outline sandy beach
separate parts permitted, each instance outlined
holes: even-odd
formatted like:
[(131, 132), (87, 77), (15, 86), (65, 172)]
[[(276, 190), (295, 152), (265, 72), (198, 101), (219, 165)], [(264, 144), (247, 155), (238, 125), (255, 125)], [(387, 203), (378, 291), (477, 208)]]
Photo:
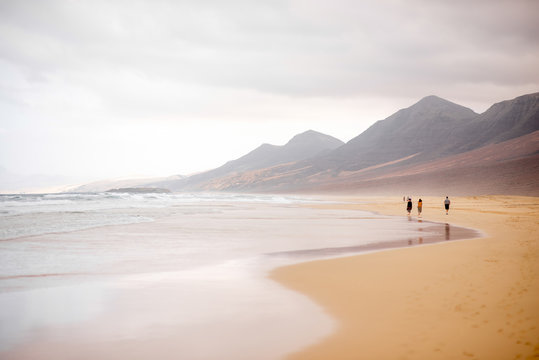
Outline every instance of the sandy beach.
[[(539, 358), (539, 198), (510, 196), (453, 197), (449, 216), (443, 209), (443, 197), (423, 197), (423, 219), (478, 229), (486, 234), (483, 238), (443, 243), (420, 247), (398, 249), (344, 258), (317, 261), (279, 268), (272, 273), (272, 278), (290, 288), (308, 295), (340, 323), (338, 328), (330, 337), (288, 357), (292, 359), (524, 359)], [(384, 214), (406, 216), (405, 205), (399, 196), (379, 198), (362, 198), (342, 207), (368, 210)], [(417, 217), (416, 205), (418, 198), (414, 197), (413, 217)]]

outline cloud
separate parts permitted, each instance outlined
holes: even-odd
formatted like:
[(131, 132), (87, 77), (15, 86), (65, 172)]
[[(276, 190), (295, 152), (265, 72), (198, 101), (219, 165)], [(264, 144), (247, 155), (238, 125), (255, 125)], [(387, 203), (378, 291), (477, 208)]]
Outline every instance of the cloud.
[[(318, 124), (318, 129), (346, 140), (356, 135), (368, 125), (427, 95), (435, 94), (481, 111), (494, 102), (537, 91), (539, 87), (539, 50), (537, 46), (539, 2), (532, 0), (479, 0), (475, 1), (409, 0), (283, 0), (261, 1), (233, 0), (228, 1), (206, 0), (104, 1), (27, 0), (23, 1), (0, 1), (0, 110), (3, 116), (1, 125), (6, 131), (55, 127), (78, 128), (93, 126), (92, 135), (130, 124), (179, 123), (186, 128), (174, 127), (179, 132), (187, 132), (193, 122), (223, 123), (219, 130), (226, 134), (226, 124), (250, 123), (248, 131), (237, 142), (250, 147), (260, 139), (245, 141), (250, 136), (272, 136), (280, 140)], [(12, 148), (4, 148), (4, 154), (26, 153), (25, 160), (31, 160), (32, 144), (24, 144), (29, 149), (15, 150), (18, 142), (11, 142)], [(48, 141), (65, 141), (82, 133), (74, 131), (60, 138), (39, 139), (44, 149)], [(202, 138), (207, 126), (198, 124), (196, 134)], [(282, 135), (270, 134), (268, 123), (279, 129)], [(113, 150), (113, 138), (107, 138), (108, 150)], [(59, 145), (53, 155), (58, 157), (64, 150)], [(143, 136), (143, 131), (132, 136)]]
[(273, 1), (263, 2), (241, 1), (147, 1), (9, 2), (3, 5), (2, 57), (23, 66), (26, 72), (37, 78), (46, 79), (49, 73), (63, 72), (75, 82), (77, 73), (104, 75), (107, 71), (133, 72), (154, 81), (170, 80), (190, 84), (250, 89), (262, 92), (300, 96), (401, 95), (412, 90), (419, 94), (424, 88), (470, 81), (512, 85), (526, 81), (537, 84), (538, 80), (531, 68), (539, 56), (535, 43), (539, 28), (533, 16), (539, 9), (537, 1), (479, 1), (475, 2), (411, 1), (338, 1)]

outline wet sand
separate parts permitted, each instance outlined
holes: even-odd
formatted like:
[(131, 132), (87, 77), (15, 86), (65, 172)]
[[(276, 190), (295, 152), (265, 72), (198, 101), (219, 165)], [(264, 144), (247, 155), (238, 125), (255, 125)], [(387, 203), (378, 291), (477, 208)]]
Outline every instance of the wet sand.
[[(443, 209), (443, 198), (423, 197), (423, 219), (483, 230), (485, 237), (477, 239), (442, 243), (431, 246), (398, 249), (344, 258), (317, 261), (279, 268), (272, 273), (272, 278), (290, 288), (308, 295), (339, 322), (338, 330), (324, 340), (297, 353), (289, 355), (290, 359), (512, 359), (539, 357), (539, 198), (510, 196), (453, 197), (449, 216)], [(346, 204), (338, 206), (374, 211), (384, 214), (406, 216), (405, 205), (400, 197), (360, 198), (361, 204)], [(413, 217), (418, 216), (415, 206), (418, 197), (414, 197)]]

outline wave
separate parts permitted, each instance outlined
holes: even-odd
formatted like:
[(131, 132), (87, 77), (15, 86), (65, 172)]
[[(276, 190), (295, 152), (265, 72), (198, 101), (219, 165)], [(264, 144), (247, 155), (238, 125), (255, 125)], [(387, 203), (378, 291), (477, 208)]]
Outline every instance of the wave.
[(198, 210), (188, 206), (199, 203), (250, 203), (287, 204), (313, 202), (312, 200), (292, 196), (222, 193), (104, 193), (69, 193), (47, 194), (22, 194), (0, 195), (0, 239), (4, 240), (44, 234), (67, 232), (111, 225), (122, 225), (134, 223), (153, 221), (156, 217), (166, 216), (178, 211), (190, 213)]

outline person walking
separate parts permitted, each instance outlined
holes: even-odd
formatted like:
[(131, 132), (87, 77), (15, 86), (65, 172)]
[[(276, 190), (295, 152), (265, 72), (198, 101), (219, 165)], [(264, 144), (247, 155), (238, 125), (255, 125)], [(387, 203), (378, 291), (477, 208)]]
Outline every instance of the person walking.
[(407, 211), (409, 216), (411, 214), (412, 206), (412, 202), (411, 198), (408, 198), (407, 207)]
[(418, 216), (421, 216), (422, 210), (422, 199), (419, 199), (418, 201), (417, 208), (418, 212)]
[(446, 215), (448, 215), (448, 213), (450, 205), (450, 199), (449, 201), (448, 196), (446, 196), (446, 198), (444, 202), (445, 209), (446, 211)]

